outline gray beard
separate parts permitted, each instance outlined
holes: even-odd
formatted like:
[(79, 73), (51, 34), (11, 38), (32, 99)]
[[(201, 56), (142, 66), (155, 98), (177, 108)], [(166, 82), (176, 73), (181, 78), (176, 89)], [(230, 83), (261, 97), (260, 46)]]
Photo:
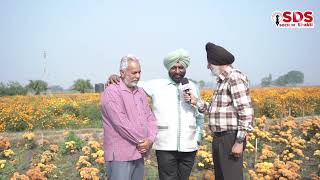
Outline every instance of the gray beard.
[(127, 86), (130, 88), (136, 87), (138, 83), (138, 81), (136, 81), (128, 82), (130, 81), (126, 78), (124, 78), (124, 82), (126, 85)]

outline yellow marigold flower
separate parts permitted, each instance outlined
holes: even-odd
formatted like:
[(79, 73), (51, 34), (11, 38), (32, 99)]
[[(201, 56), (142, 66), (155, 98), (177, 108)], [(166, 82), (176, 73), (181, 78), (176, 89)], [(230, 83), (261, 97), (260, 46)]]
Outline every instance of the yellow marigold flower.
[(53, 144), (49, 146), (50, 151), (54, 153), (57, 153), (59, 150), (59, 146), (54, 144)]
[[(104, 157), (100, 157), (96, 159), (95, 162), (99, 164), (104, 164), (105, 162)], [(149, 165), (151, 162), (150, 160)], [(148, 161), (148, 160), (147, 159), (147, 161)]]
[(289, 152), (288, 157), (292, 159), (293, 158), (296, 156), (292, 153), (290, 153)]
[(46, 151), (41, 154), (41, 158), (40, 162), (42, 163), (46, 163), (50, 162), (53, 158), (53, 154), (51, 152), (47, 150), (48, 151)]
[(150, 159), (146, 159), (145, 161), (145, 165), (150, 165), (151, 164), (151, 160)]
[(197, 166), (198, 164), (198, 167), (204, 167), (204, 164), (200, 162), (198, 162)]
[(313, 155), (315, 156), (319, 156), (320, 158), (320, 150), (316, 150)]
[(98, 150), (96, 153), (98, 157), (103, 157), (104, 155), (104, 151), (102, 150)]
[(68, 149), (74, 149), (75, 147), (76, 142), (74, 141), (67, 141), (69, 142), (65, 142), (66, 147), (65, 145), (65, 147)]
[(25, 133), (23, 134), (23, 138), (29, 141), (33, 140), (34, 136), (35, 136), (34, 133), (30, 132)]
[(91, 151), (91, 148), (88, 146), (84, 146), (82, 149), (82, 151), (84, 154), (85, 155), (89, 155)]
[(10, 157), (16, 154), (12, 151), (14, 150), (8, 149), (6, 150), (4, 150), (3, 153), (5, 157)]
[(11, 146), (9, 141), (8, 138), (0, 136), (0, 151), (2, 151), (10, 148), (10, 146)]
[(101, 144), (96, 141), (89, 141), (88, 144), (90, 147), (96, 151), (97, 151), (101, 149), (102, 149), (102, 148)]
[(2, 170), (5, 166), (6, 162), (6, 160), (0, 160), (0, 167)]
[(91, 156), (95, 159), (99, 156), (95, 153), (92, 153)]
[(13, 176), (10, 180), (29, 180), (29, 177), (23, 174), (20, 175), (18, 172), (15, 172)]
[(76, 163), (76, 167), (77, 169), (81, 169), (83, 167), (91, 167), (92, 165), (89, 161), (89, 157), (87, 156), (80, 156), (78, 162)]
[(83, 167), (85, 168), (81, 168), (79, 173), (80, 173), (81, 178), (84, 180), (91, 179), (89, 180), (93, 179), (91, 180), (97, 180), (99, 179), (98, 174), (99, 174), (99, 170), (97, 168), (93, 168)]

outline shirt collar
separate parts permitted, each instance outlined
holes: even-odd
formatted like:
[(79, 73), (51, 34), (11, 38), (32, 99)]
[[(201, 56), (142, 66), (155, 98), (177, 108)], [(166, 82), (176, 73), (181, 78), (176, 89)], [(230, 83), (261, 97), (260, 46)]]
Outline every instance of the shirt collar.
[(221, 83), (222, 82), (229, 76), (232, 70), (232, 67), (228, 66), (227, 66), (224, 71), (220, 74), (219, 75), (217, 78), (217, 82)]
[(127, 91), (134, 94), (137, 92), (138, 92), (139, 88), (135, 87), (133, 91), (131, 91), (131, 89), (126, 86), (122, 79), (120, 79), (119, 85), (121, 90), (123, 91)]

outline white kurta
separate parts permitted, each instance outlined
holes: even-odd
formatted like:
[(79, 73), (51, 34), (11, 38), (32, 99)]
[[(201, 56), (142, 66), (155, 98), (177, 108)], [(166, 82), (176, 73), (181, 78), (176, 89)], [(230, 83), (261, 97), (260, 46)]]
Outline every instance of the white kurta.
[[(171, 79), (167, 78), (168, 79), (157, 79), (143, 82), (139, 82), (138, 86), (142, 87), (151, 98), (152, 96), (152, 108), (157, 120), (158, 132), (153, 147), (154, 149), (159, 150), (174, 151), (189, 152), (194, 151), (198, 149), (197, 141), (201, 140), (204, 119), (204, 115), (201, 113), (199, 113), (197, 109), (184, 101), (182, 88), (182, 84), (176, 85)], [(197, 87), (193, 82), (189, 81), (189, 86), (191, 90), (192, 94), (198, 98), (199, 94), (199, 91)]]

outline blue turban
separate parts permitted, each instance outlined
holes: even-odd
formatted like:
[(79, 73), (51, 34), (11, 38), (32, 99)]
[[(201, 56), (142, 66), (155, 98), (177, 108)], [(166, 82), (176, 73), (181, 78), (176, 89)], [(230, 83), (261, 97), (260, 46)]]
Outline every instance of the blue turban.
[(165, 57), (163, 62), (165, 67), (169, 70), (177, 63), (179, 63), (183, 65), (186, 69), (189, 66), (190, 62), (190, 57), (187, 51), (183, 49), (178, 49), (172, 52), (171, 52)]

